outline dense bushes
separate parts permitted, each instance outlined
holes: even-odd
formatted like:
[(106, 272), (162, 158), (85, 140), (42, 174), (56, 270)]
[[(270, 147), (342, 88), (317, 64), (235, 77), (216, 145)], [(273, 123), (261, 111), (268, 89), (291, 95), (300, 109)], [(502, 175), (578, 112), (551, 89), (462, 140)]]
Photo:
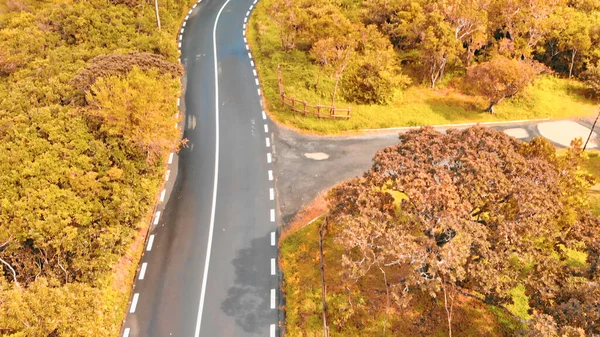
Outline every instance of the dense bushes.
[(36, 1), (14, 0), (0, 7), (0, 187), (0, 256), (3, 272), (0, 278), (0, 334), (10, 336), (113, 336), (117, 335), (128, 296), (113, 288), (115, 263), (123, 256), (153, 204), (164, 173), (164, 156), (178, 143), (179, 131), (174, 128), (180, 74), (174, 37), (180, 18), (189, 4), (188, 0), (170, 1), (170, 9), (161, 3), (162, 31), (156, 28), (153, 8), (141, 1), (116, 4), (102, 0), (58, 0)]
[[(321, 42), (328, 39), (345, 40), (352, 52), (341, 83), (346, 101), (370, 104), (388, 102), (394, 88), (402, 87), (403, 81), (399, 83), (390, 82), (390, 78), (400, 73), (400, 64), (415, 82), (424, 82), (434, 89), (447, 73), (462, 75), (472, 65), (500, 56), (516, 60), (537, 61), (566, 77), (579, 76), (600, 59), (600, 11), (593, 1), (539, 0), (497, 0), (493, 1), (479, 0), (466, 2), (459, 0), (436, 1), (424, 0), (364, 0), (351, 3), (327, 0), (269, 0), (267, 12), (279, 30), (282, 49), (288, 52), (295, 49), (309, 52), (315, 64), (328, 64), (332, 61), (313, 51), (322, 49)], [(360, 43), (379, 52), (366, 59), (360, 48)], [(376, 63), (382, 59), (387, 60), (388, 46), (393, 47), (392, 59), (385, 65)], [(340, 42), (328, 49), (339, 49)], [(338, 82), (338, 71), (333, 74)]]

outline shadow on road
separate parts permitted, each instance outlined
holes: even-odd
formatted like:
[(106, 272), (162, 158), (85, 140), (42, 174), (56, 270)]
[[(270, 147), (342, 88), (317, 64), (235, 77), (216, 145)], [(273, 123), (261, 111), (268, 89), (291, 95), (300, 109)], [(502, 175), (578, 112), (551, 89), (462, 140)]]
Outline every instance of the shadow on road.
[[(221, 305), (222, 310), (229, 316), (234, 317), (236, 324), (242, 328), (245, 332), (252, 333), (264, 333), (265, 328), (274, 322), (268, 318), (272, 316), (270, 306), (270, 289), (275, 287), (277, 280), (276, 276), (271, 276), (267, 261), (270, 261), (269, 253), (270, 249), (265, 249), (265, 245), (269, 245), (269, 233), (263, 237), (251, 241), (251, 246), (237, 251), (236, 256), (232, 262), (235, 268), (236, 279), (233, 287), (228, 290), (227, 298)], [(275, 257), (275, 250), (273, 250), (271, 257)], [(257, 267), (264, 266), (264, 268)]]

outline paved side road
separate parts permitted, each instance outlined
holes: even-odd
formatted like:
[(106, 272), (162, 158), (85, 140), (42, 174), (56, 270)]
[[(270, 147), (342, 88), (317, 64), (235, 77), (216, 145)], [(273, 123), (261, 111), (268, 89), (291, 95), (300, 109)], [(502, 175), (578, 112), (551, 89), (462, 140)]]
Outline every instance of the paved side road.
[[(320, 192), (329, 188), (338, 182), (358, 176), (371, 167), (372, 158), (376, 151), (398, 142), (398, 134), (407, 131), (407, 129), (368, 135), (341, 137), (322, 137), (299, 134), (283, 126), (277, 126), (275, 130), (275, 147), (278, 197), (282, 223), (288, 223), (301, 208), (316, 197)], [(490, 127), (504, 132), (520, 140), (528, 141), (535, 137), (542, 136), (548, 139), (559, 148), (567, 147), (571, 140), (577, 137), (582, 137), (586, 141), (595, 118), (591, 117), (574, 120), (549, 121), (530, 123), (509, 123), (491, 126)], [(598, 149), (597, 133), (594, 133), (587, 147)], [(445, 128), (437, 128), (441, 132), (445, 132)]]

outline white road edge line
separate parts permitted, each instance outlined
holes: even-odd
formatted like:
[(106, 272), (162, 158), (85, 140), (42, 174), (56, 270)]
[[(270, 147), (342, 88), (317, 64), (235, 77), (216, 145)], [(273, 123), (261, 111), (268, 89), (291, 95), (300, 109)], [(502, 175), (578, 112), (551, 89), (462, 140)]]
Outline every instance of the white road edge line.
[(276, 328), (275, 324), (271, 324), (270, 327), (270, 337), (275, 337), (276, 332)]
[(139, 293), (135, 293), (133, 297), (131, 306), (129, 312), (130, 313), (135, 313), (135, 312), (137, 305), (139, 297)]
[(254, 5), (252, 5), (248, 8), (251, 10), (253, 9)]
[(147, 246), (146, 251), (151, 251), (155, 235), (154, 237), (153, 233), (152, 235), (150, 235)]
[(263, 109), (262, 114), (263, 121), (264, 120), (266, 120), (266, 115)]
[(129, 337), (130, 333), (130, 328), (125, 328), (123, 333), (123, 337)]
[(244, 23), (246, 23), (248, 18), (249, 17), (245, 17), (244, 19)]
[(272, 181), (273, 179), (273, 172), (272, 170), (268, 170), (268, 173), (269, 181)]
[(276, 262), (275, 258), (271, 258), (271, 275), (275, 275), (276, 273)]
[(256, 77), (255, 79), (255, 82), (257, 86), (259, 85), (259, 81)]
[(139, 280), (143, 280), (144, 278), (147, 267), (147, 263), (144, 262), (141, 267), (140, 273), (138, 279)]
[(272, 157), (271, 153), (267, 153), (267, 162), (270, 163), (272, 162)]
[(262, 95), (261, 94), (261, 93), (260, 89), (257, 89), (258, 96)]
[(247, 44), (247, 39), (245, 36), (243, 39), (245, 44)]
[(270, 209), (270, 220), (271, 222), (275, 222), (275, 211), (274, 209)]
[(266, 124), (264, 124), (264, 132), (267, 133), (268, 133), (268, 125)]
[(169, 156), (168, 163), (168, 164), (172, 164), (174, 155), (175, 154), (171, 152)]
[(270, 140), (267, 136), (266, 141), (266, 147), (270, 147)]
[(182, 27), (185, 27), (187, 23), (187, 21), (184, 21), (182, 25)]
[(275, 289), (271, 289), (270, 303), (270, 307), (271, 309), (275, 309), (276, 299), (276, 294)]
[(217, 192), (219, 157), (219, 97), (218, 74), (218, 64), (216, 38), (216, 31), (220, 16), (230, 0), (226, 0), (218, 12), (213, 27), (213, 53), (214, 65), (215, 87), (215, 163), (212, 201), (209, 232), (208, 239), (207, 250), (204, 269), (201, 288), (201, 294), (199, 302), (199, 308), (194, 337), (199, 337), (200, 332), (204, 301), (205, 301), (206, 289), (208, 274), (211, 251), (214, 230), (215, 214)]
[(249, 59), (252, 59), (252, 56), (250, 52), (248, 52), (248, 55)]
[(271, 188), (269, 189), (270, 199), (270, 200), (274, 200), (274, 190), (275, 189)]
[(253, 71), (253, 74), (256, 78), (257, 74), (257, 73), (255, 69), (251, 70)]
[(160, 198), (160, 202), (164, 202), (164, 200), (166, 193), (166, 189), (162, 189), (164, 190), (161, 192)]
[(168, 181), (170, 176), (170, 170), (167, 170), (165, 177), (165, 181)]
[(246, 13), (246, 15), (247, 17), (250, 13), (248, 10)]
[(161, 211), (157, 211), (155, 215), (154, 224), (155, 225), (157, 225), (159, 221), (161, 213)]
[(275, 232), (271, 232), (271, 246), (275, 246), (276, 240), (276, 234)]
[(248, 44), (245, 45), (247, 51), (248, 49), (249, 51), (249, 47)]

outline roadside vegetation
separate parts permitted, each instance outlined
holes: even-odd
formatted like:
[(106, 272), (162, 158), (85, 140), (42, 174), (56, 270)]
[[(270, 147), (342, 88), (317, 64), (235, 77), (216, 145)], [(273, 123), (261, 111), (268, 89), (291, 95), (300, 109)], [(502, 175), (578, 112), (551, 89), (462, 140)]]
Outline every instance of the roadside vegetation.
[[(590, 336), (600, 333), (600, 276), (598, 267), (600, 250), (600, 220), (597, 215), (597, 201), (589, 190), (599, 180), (597, 153), (589, 156), (581, 151), (582, 141), (575, 141), (570, 149), (558, 153), (548, 141), (538, 138), (529, 143), (521, 143), (500, 132), (475, 126), (465, 130), (450, 130), (445, 135), (426, 128), (400, 135), (400, 143), (377, 152), (371, 169), (362, 176), (340, 184), (328, 192), (328, 213), (305, 227), (284, 235), (280, 243), (280, 264), (284, 277), (283, 288), (286, 298), (286, 331), (288, 336), (310, 336), (323, 334), (325, 316), (330, 336)], [(320, 248), (321, 234), (323, 239), (322, 261)]]
[[(600, 8), (595, 1), (538, 0), (532, 1), (478, 1), (466, 3), (461, 1), (390, 0), (335, 1), (329, 0), (261, 0), (250, 18), (248, 34), (269, 111), (279, 122), (305, 130), (321, 133), (334, 133), (359, 129), (552, 117), (560, 118), (593, 115), (600, 79)], [(286, 95), (306, 100), (310, 104), (334, 105), (339, 108), (351, 107), (351, 120), (328, 120), (302, 116), (282, 106), (278, 96), (277, 65), (281, 67)]]
[(7, 0), (0, 4), (0, 167), (0, 336), (117, 336), (125, 313), (134, 272), (140, 257), (143, 239), (158, 190), (164, 180), (165, 156), (180, 144), (180, 131), (174, 128), (181, 73), (175, 39), (180, 20), (192, 1), (184, 0), (159, 1), (162, 28), (158, 29), (153, 3), (140, 0)]

